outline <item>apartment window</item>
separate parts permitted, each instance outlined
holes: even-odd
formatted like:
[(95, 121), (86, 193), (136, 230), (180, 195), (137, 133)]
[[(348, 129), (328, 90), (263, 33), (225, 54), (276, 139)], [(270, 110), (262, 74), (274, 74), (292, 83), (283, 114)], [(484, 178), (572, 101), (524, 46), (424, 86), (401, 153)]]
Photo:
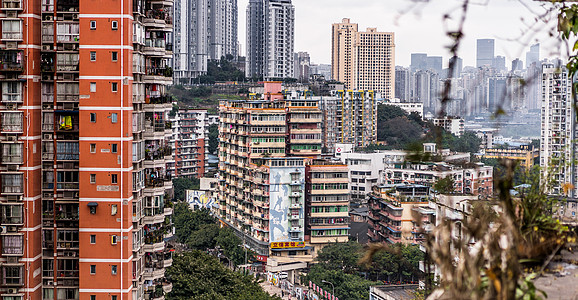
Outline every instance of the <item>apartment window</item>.
[(111, 300), (117, 300), (117, 296), (116, 295), (112, 295), (111, 298)]
[(112, 21), (111, 24), (112, 30), (117, 30), (118, 28), (118, 21)]
[(22, 211), (22, 205), (3, 205), (2, 208), (2, 213), (1, 220), (2, 224), (22, 224), (23, 222)]
[(96, 82), (91, 82), (90, 85), (90, 92), (94, 92), (92, 93), (96, 92)]
[(96, 28), (96, 22), (95, 20), (91, 20), (90, 23), (90, 28), (91, 30), (95, 30)]
[(113, 153), (117, 153), (118, 151), (118, 145), (116, 144), (111, 144), (111, 152)]
[(112, 82), (111, 85), (112, 92), (117, 92), (118, 90), (118, 83), (116, 82)]
[(96, 182), (96, 174), (90, 174), (90, 182), (91, 184), (95, 184)]
[(23, 253), (23, 236), (21, 235), (3, 235), (2, 238), (2, 254), (5, 255), (22, 255)]
[(8, 39), (12, 40), (16, 39), (17, 40), (22, 39), (22, 21), (20, 20), (2, 20), (2, 39)]
[(2, 276), (3, 278), (2, 283), (5, 285), (19, 285), (23, 283), (22, 280), (22, 273), (23, 267), (21, 266), (12, 266), (6, 265), (8, 266), (3, 266), (2, 271)]
[(92, 153), (96, 153), (96, 144), (92, 143), (90, 145), (90, 152)]
[(113, 275), (117, 275), (117, 265), (112, 265), (111, 268), (111, 274)]
[(90, 265), (90, 274), (95, 274), (96, 272), (96, 265)]
[(96, 235), (90, 235), (90, 242), (91, 244), (95, 244), (96, 242)]
[(95, 51), (91, 51), (90, 54), (90, 61), (96, 61), (96, 53)]
[(111, 174), (111, 183), (113, 184), (117, 184), (118, 182), (117, 174)]
[(118, 60), (118, 52), (114, 51), (113, 53), (112, 51), (112, 61), (115, 62)]
[(91, 122), (95, 123), (96, 121), (96, 113), (90, 113), (90, 122)]
[(118, 120), (117, 115), (117, 113), (112, 113), (111, 116), (111, 122), (113, 123), (117, 123), (117, 118)]
[(2, 174), (1, 177), (1, 181), (2, 187), (1, 191), (4, 193), (22, 193), (23, 191), (23, 174)]
[(96, 300), (96, 295), (90, 295), (90, 300)]

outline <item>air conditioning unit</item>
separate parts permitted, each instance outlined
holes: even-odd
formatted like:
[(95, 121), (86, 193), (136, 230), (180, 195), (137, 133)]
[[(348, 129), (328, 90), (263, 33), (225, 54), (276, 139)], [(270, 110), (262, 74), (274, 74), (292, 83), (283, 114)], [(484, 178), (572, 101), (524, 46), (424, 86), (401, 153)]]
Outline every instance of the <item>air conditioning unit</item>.
[(52, 136), (54, 135), (51, 134), (43, 134), (43, 139), (48, 140), (52, 140)]
[(18, 228), (15, 226), (8, 226), (7, 229), (8, 232), (18, 232)]
[(7, 233), (7, 226), (0, 226), (0, 233)]
[(8, 171), (18, 171), (19, 169), (19, 165), (8, 165), (7, 168)]
[(17, 12), (15, 11), (7, 11), (6, 13), (6, 17), (9, 18), (17, 18), (18, 16), (17, 17)]
[(17, 293), (17, 289), (13, 288), (11, 288), (7, 290), (8, 294), (15, 294)]
[(6, 42), (6, 49), (9, 50), (18, 49), (18, 43), (16, 42)]
[(12, 103), (4, 105), (6, 106), (6, 109), (11, 110), (15, 110), (17, 109), (17, 105), (15, 104)]
[(18, 140), (17, 137), (18, 136), (12, 135), (8, 135), (10, 136), (6, 136), (7, 141), (16, 141)]
[(17, 257), (9, 256), (11, 257), (7, 257), (7, 261), (5, 261), (9, 264), (14, 264), (18, 263), (18, 259)]
[(42, 48), (42, 50), (47, 51), (51, 50), (51, 46), (49, 45), (43, 45)]

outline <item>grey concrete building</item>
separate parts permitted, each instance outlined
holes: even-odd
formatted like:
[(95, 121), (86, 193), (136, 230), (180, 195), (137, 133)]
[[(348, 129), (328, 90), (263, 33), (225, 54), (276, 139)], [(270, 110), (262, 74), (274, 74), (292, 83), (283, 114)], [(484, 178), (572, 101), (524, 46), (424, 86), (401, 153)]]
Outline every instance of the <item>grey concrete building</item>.
[(238, 55), (237, 18), (238, 20), (237, 0), (176, 0), (174, 4), (174, 14), (175, 18), (174, 27), (174, 79), (175, 83), (189, 84), (194, 83), (194, 78), (206, 73), (208, 60), (219, 59), (223, 56), (232, 55), (235, 59)]

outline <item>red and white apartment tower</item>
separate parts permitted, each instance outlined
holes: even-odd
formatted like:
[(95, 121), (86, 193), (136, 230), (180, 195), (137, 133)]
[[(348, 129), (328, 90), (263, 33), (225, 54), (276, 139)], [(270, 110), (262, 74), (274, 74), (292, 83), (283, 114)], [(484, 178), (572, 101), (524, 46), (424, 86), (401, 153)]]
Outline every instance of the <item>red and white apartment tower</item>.
[[(0, 80), (2, 91), (0, 111), (1, 128), (0, 203), (0, 299), (5, 300), (44, 299), (161, 299), (172, 287), (164, 278), (164, 270), (173, 262), (164, 240), (172, 235), (172, 209), (164, 206), (173, 191), (165, 164), (171, 153), (166, 152), (171, 126), (165, 120), (172, 104), (164, 89), (171, 83), (172, 70), (168, 66), (171, 59), (172, 1), (134, 0), (1, 0)], [(149, 151), (158, 155), (145, 156)]]

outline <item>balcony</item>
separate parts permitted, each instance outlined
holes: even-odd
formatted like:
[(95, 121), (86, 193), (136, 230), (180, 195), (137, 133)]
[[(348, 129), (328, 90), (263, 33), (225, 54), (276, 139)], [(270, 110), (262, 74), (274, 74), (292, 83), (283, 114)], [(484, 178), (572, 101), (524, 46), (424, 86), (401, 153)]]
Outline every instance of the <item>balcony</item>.
[(4, 50), (0, 52), (0, 72), (19, 72), (23, 71), (24, 66), (23, 51), (21, 50)]
[(21, 0), (2, 0), (2, 10), (21, 10), (23, 9)]

